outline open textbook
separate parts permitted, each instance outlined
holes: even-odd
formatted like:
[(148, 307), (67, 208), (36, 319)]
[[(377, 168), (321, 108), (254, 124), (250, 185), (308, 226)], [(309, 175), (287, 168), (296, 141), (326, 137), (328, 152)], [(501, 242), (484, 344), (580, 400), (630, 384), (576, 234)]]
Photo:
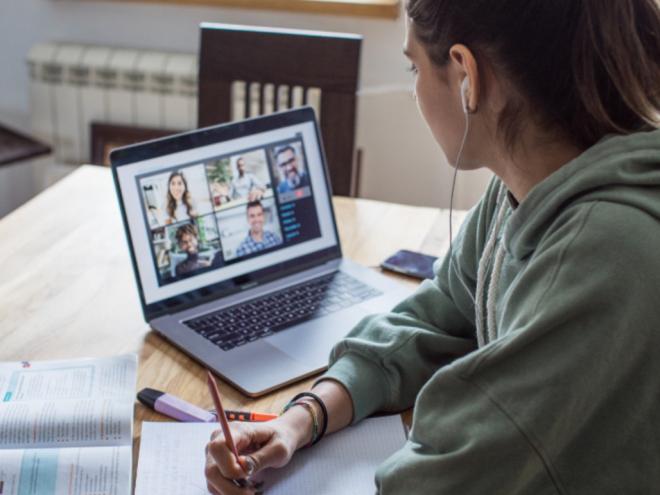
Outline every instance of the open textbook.
[(137, 363), (135, 354), (116, 357), (60, 361), (0, 363), (0, 495), (129, 495), (131, 490), (132, 452), (132, 432)]
[[(340, 432), (329, 435), (314, 447), (299, 450), (288, 465), (280, 469), (265, 470), (262, 474), (265, 493), (269, 495), (313, 494), (318, 495), (370, 495), (375, 492), (374, 475), (378, 466), (405, 443), (405, 431), (399, 415), (367, 419)], [(204, 450), (212, 432), (219, 428), (219, 424), (199, 423), (145, 423), (143, 425), (135, 495), (208, 495), (204, 473), (205, 461)]]

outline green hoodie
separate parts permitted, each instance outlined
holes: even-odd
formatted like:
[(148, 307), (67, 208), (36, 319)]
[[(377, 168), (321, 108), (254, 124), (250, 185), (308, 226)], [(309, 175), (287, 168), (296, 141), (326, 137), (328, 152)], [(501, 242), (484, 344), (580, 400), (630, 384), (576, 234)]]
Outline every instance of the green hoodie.
[(606, 138), (536, 186), (518, 207), (497, 178), (464, 223), (455, 241), (452, 262), (447, 256), (439, 266), (435, 280), (422, 283), (416, 293), (386, 314), (367, 317), (334, 348), (327, 376), (344, 384), (352, 396), (355, 422), (377, 411), (400, 411), (415, 405), (408, 443), (377, 470), (376, 483), (381, 494), (535, 495), (554, 494), (660, 494), (660, 131)]

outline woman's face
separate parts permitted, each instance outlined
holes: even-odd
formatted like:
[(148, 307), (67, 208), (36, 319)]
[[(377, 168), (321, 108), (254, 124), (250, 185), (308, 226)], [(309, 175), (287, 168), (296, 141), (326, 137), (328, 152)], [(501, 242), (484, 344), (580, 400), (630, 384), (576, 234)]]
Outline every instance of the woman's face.
[[(410, 20), (408, 20), (404, 45), (404, 53), (410, 60), (412, 64), (411, 69), (415, 77), (415, 87), (414, 91), (418, 107), (434, 137), (446, 156), (449, 163), (453, 166), (461, 145), (465, 129), (466, 119), (462, 109), (460, 90), (461, 81), (457, 72), (448, 63), (447, 68), (440, 68), (432, 62), (425, 48), (416, 38)], [(473, 168), (466, 165), (465, 160), (461, 158), (461, 168)]]
[(186, 188), (185, 184), (181, 176), (176, 175), (170, 179), (169, 188), (170, 193), (176, 201), (181, 201), (182, 198), (185, 192)]

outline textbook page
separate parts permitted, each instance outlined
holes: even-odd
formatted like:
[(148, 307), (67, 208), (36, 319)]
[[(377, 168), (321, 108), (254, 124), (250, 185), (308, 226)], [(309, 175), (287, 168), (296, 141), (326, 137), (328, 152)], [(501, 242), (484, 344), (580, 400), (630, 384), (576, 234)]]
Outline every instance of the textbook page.
[(82, 359), (61, 361), (0, 363), (0, 449), (62, 447), (75, 447), (109, 445), (130, 445), (132, 440), (134, 397), (136, 382), (137, 358), (134, 354), (116, 357), (93, 359)]
[[(405, 443), (404, 429), (399, 415), (365, 419), (358, 424), (326, 437), (318, 444), (311, 448), (302, 449), (295, 454), (290, 464), (281, 469), (265, 470), (261, 477), (265, 483), (264, 490), (268, 495), (290, 495), (296, 493), (313, 493), (317, 495), (345, 495), (347, 485), (353, 495), (373, 494), (375, 490), (374, 475), (378, 466)], [(143, 425), (135, 495), (165, 494), (170, 495), (208, 495), (204, 474), (205, 458), (204, 448), (212, 433), (220, 425), (203, 423), (145, 423)]]
[(129, 495), (131, 490), (132, 445), (113, 447), (67, 448), (58, 449), (0, 450), (0, 495)]

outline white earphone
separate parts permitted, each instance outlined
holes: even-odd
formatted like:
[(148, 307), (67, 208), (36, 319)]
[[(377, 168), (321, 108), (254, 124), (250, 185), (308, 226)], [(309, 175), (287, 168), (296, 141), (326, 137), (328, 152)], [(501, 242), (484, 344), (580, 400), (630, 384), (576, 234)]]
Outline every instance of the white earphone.
[(465, 77), (462, 82), (460, 90), (461, 94), (461, 99), (463, 111), (465, 114), (469, 114), (468, 99), (468, 93), (470, 86), (470, 82), (468, 77)]
[[(451, 188), (449, 215), (449, 263), (459, 274), (461, 269), (456, 268), (453, 250), (453, 230), (452, 226), (453, 208), (453, 204), (457, 173), (460, 167), (461, 160), (466, 142), (469, 133), (470, 121), (470, 116), (471, 112), (468, 105), (468, 92), (470, 88), (470, 82), (468, 77), (465, 77), (461, 84), (460, 90), (462, 107), (465, 117), (465, 127), (464, 134), (454, 164), (454, 171)], [(458, 275), (458, 279), (461, 284), (474, 305), (476, 306), (476, 302), (469, 287), (460, 275)]]

